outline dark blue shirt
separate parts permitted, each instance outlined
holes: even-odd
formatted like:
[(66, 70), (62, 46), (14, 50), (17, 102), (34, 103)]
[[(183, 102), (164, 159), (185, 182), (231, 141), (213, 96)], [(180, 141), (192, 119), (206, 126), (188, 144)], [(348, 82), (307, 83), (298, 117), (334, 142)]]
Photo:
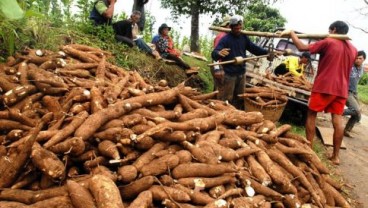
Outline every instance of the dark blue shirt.
[(355, 66), (353, 66), (350, 74), (349, 85), (349, 91), (355, 93), (357, 92), (357, 86), (359, 81), (363, 74), (363, 67), (358, 68)]
[[(267, 55), (268, 51), (260, 47), (255, 44), (244, 34), (237, 36), (231, 33), (229, 33), (223, 37), (212, 53), (212, 59), (216, 61), (220, 60), (225, 61), (234, 60), (235, 57), (240, 56), (244, 58), (246, 57), (246, 49), (250, 52), (255, 55)], [(225, 73), (232, 75), (240, 75), (245, 73), (245, 63), (237, 65), (235, 64), (229, 64), (223, 65), (223, 70), (224, 68)], [(224, 48), (230, 48), (229, 55), (225, 57), (220, 57), (219, 52)]]

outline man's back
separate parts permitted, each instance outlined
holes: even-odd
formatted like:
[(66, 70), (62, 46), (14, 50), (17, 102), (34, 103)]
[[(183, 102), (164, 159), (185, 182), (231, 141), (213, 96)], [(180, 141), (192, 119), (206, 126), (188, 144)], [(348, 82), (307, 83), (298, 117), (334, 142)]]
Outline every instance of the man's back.
[(132, 28), (132, 22), (128, 20), (124, 20), (117, 22), (113, 24), (113, 29), (114, 27), (115, 34), (129, 38), (129, 39), (133, 39)]
[(355, 47), (348, 41), (339, 40), (331, 38), (327, 38), (310, 45), (309, 49), (311, 53), (320, 53), (320, 59), (317, 74), (312, 91), (315, 92), (324, 93), (338, 96), (347, 98), (349, 75), (354, 62), (357, 51)]

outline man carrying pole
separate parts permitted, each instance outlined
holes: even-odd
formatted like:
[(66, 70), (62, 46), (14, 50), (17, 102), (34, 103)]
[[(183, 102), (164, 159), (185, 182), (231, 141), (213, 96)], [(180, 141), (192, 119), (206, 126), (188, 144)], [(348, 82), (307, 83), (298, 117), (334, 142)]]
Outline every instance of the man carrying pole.
[[(333, 152), (330, 159), (333, 163), (337, 165), (340, 163), (339, 156), (339, 150), (342, 142), (344, 129), (342, 116), (345, 104), (348, 96), (349, 76), (351, 69), (357, 54), (356, 48), (347, 40), (342, 40), (334, 38), (326, 38), (311, 44), (305, 44), (300, 40), (294, 31), (290, 30), (286, 30), (281, 33), (280, 37), (290, 36), (295, 45), (299, 51), (308, 51), (312, 54), (320, 53), (320, 58), (317, 73), (309, 100), (307, 118), (305, 126), (306, 128), (306, 138), (312, 143), (315, 136), (316, 119), (317, 113), (322, 111), (331, 113), (333, 128), (334, 128), (333, 139)], [(334, 21), (329, 27), (329, 34), (347, 34), (349, 29), (348, 25), (342, 21)]]
[[(235, 15), (230, 18), (229, 23), (230, 29), (231, 27), (231, 32), (224, 36), (212, 52), (212, 58), (215, 62), (221, 59), (221, 61), (228, 61), (233, 60), (237, 57), (246, 58), (246, 50), (247, 50), (256, 55), (266, 55), (268, 51), (258, 46), (251, 41), (248, 36), (241, 33), (243, 25), (243, 19), (240, 15)], [(245, 83), (245, 62), (237, 63), (239, 62), (234, 62), (234, 63), (223, 65), (223, 69), (219, 68), (214, 69), (214, 78), (218, 80), (217, 84), (217, 88), (219, 92), (216, 97), (221, 100), (228, 101), (232, 104), (239, 109), (244, 109), (244, 104), (242, 99), (237, 96), (244, 93)]]

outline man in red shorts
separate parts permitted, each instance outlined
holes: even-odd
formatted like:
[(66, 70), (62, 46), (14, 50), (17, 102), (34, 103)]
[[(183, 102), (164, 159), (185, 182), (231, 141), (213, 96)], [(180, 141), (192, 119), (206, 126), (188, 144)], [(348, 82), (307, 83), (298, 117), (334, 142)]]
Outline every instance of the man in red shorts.
[[(340, 40), (332, 38), (326, 38), (311, 44), (306, 44), (301, 41), (293, 31), (286, 30), (281, 33), (281, 37), (289, 34), (299, 51), (308, 51), (312, 54), (320, 53), (320, 58), (316, 77), (314, 83), (309, 101), (309, 108), (305, 125), (306, 129), (306, 137), (312, 143), (315, 136), (315, 127), (317, 112), (322, 112), (322, 111), (331, 113), (333, 128), (334, 128), (333, 139), (333, 152), (330, 159), (334, 164), (339, 165), (339, 150), (342, 142), (344, 129), (342, 116), (348, 95), (349, 77), (351, 69), (357, 54), (356, 48), (347, 40)], [(329, 27), (329, 34), (347, 34), (349, 29), (348, 25), (342, 21), (334, 21)]]

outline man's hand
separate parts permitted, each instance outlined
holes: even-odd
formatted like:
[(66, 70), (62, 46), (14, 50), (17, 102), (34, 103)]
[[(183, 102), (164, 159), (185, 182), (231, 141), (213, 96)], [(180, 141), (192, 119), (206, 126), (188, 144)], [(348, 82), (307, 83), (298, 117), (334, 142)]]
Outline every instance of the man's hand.
[(267, 60), (271, 62), (272, 62), (276, 55), (276, 53), (272, 51), (271, 53), (270, 51), (267, 57)]
[(289, 37), (292, 31), (293, 30), (287, 29), (285, 30), (280, 33), (279, 32), (279, 37)]
[(223, 48), (220, 52), (219, 50), (219, 55), (222, 57), (227, 57), (225, 56), (229, 55), (230, 48)]
[(219, 71), (215, 71), (214, 74), (214, 78), (219, 82), (222, 84), (223, 84), (224, 76), (224, 71), (222, 70), (217, 70)]

